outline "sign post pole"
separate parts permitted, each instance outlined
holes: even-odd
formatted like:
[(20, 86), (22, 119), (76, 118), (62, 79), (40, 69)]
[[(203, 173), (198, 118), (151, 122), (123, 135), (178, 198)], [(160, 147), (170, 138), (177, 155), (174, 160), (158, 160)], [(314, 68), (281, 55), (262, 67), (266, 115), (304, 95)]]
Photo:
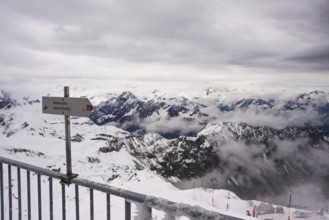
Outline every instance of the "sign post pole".
[[(68, 115), (64, 115), (65, 121), (65, 134), (66, 152), (66, 159), (67, 177), (72, 176), (72, 166), (71, 149), (71, 142), (70, 125), (70, 116)], [(66, 86), (64, 88), (64, 97), (69, 97), (69, 88), (70, 87)]]
[[(65, 115), (63, 111), (65, 122), (65, 137), (66, 155), (66, 168), (67, 172), (66, 175), (62, 176), (61, 181), (62, 184), (68, 184), (69, 186), (71, 179), (72, 179), (78, 176), (78, 174), (73, 174), (72, 171), (72, 162), (71, 145), (71, 141), (70, 122), (70, 115), (66, 114)], [(68, 86), (64, 86), (64, 98), (69, 98), (69, 88)]]
[(66, 170), (67, 170), (66, 174), (61, 177), (61, 182), (65, 184), (70, 184), (72, 179), (78, 176), (78, 174), (72, 174), (72, 160), (71, 147), (70, 116), (87, 117), (90, 115), (93, 110), (93, 106), (87, 98), (69, 98), (69, 87), (65, 85), (64, 90), (64, 97), (42, 97), (42, 112), (46, 114), (51, 114), (64, 115), (65, 123), (65, 137), (66, 159)]

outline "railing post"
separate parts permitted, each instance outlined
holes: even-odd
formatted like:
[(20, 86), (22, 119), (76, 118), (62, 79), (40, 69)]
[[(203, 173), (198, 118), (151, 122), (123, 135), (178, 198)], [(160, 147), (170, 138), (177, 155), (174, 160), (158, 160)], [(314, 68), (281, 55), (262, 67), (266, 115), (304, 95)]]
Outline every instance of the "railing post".
[(48, 181), (49, 179), (49, 208), (50, 220), (53, 220), (53, 184), (52, 177), (49, 177)]
[(12, 188), (11, 177), (12, 179), (11, 174), (11, 165), (8, 164), (8, 188), (9, 204), (9, 220), (12, 220)]
[(27, 170), (27, 198), (28, 214), (28, 220), (31, 220), (31, 191), (30, 176), (30, 172), (31, 171)]
[(17, 185), (18, 189), (18, 219), (21, 220), (22, 220), (22, 210), (21, 195), (21, 172), (19, 167), (17, 167), (17, 177), (18, 187)]
[(94, 202), (93, 189), (90, 188), (90, 220), (94, 220)]
[(0, 200), (1, 208), (1, 220), (4, 220), (4, 192), (3, 177), (3, 165), (4, 164), (0, 163), (0, 186), (1, 184), (0, 193), (0, 198), (1, 202)]
[(110, 195), (108, 192), (106, 195), (106, 199), (107, 203), (106, 201), (107, 215), (107, 220), (110, 220), (111, 218), (111, 206)]
[(76, 207), (76, 220), (79, 220), (80, 218), (79, 203), (79, 187), (76, 183), (75, 186), (75, 201), (76, 205), (75, 203)]
[(151, 220), (152, 218), (152, 210), (151, 208), (139, 203), (135, 203), (137, 211), (137, 216), (133, 218), (135, 219), (133, 220)]
[(38, 188), (38, 214), (39, 220), (42, 220), (42, 197), (41, 182), (41, 174), (37, 174)]
[(66, 198), (65, 193), (65, 184), (62, 184), (62, 219), (65, 220), (66, 220), (66, 205), (65, 196)]
[(176, 219), (174, 215), (170, 213), (165, 213), (165, 217), (164, 220), (175, 220)]
[(125, 201), (125, 220), (131, 220), (131, 203), (126, 200)]

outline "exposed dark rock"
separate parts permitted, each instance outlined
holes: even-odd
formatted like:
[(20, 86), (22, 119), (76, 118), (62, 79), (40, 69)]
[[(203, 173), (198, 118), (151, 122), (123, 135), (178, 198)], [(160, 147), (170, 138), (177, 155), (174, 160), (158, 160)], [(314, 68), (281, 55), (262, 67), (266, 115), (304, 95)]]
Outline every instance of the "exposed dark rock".
[[(296, 128), (289, 128), (278, 130), (268, 127), (255, 127), (242, 123), (233, 123), (227, 122), (218, 124), (208, 125), (209, 133), (200, 134), (196, 137), (187, 137), (183, 136), (170, 140), (158, 135), (130, 136), (109, 141), (107, 147), (100, 148), (99, 151), (104, 153), (114, 151), (125, 150), (138, 159), (146, 166), (167, 178), (176, 177), (183, 179), (204, 179), (204, 186), (216, 188), (229, 188), (244, 198), (253, 199), (258, 194), (273, 194), (280, 193), (290, 185), (302, 181), (310, 181), (316, 178), (323, 178), (320, 174), (316, 172), (313, 163), (306, 162), (315, 151), (327, 154), (328, 145), (324, 137), (329, 137), (329, 133), (323, 132), (318, 129)], [(294, 149), (295, 153), (283, 154), (282, 145), (286, 143)], [(223, 128), (219, 131), (212, 133), (211, 125), (215, 131), (217, 125)], [(329, 174), (329, 167), (325, 170)], [(295, 158), (295, 154), (300, 155)]]
[[(159, 121), (163, 123), (170, 123), (173, 118), (176, 124), (180, 122), (188, 127), (192, 123), (200, 125), (200, 130), (203, 125), (216, 119), (216, 113), (209, 114), (207, 108), (217, 107), (218, 113), (222, 112), (249, 111), (253, 111), (257, 113), (262, 112), (273, 115), (283, 115), (287, 113), (291, 114), (295, 111), (299, 112), (307, 110), (312, 110), (319, 113), (322, 118), (322, 124), (317, 125), (310, 121), (298, 126), (309, 128), (311, 127), (329, 131), (329, 104), (326, 98), (329, 94), (319, 91), (315, 91), (296, 96), (296, 98), (282, 102), (270, 98), (266, 99), (256, 98), (250, 98), (235, 100), (225, 103), (221, 103), (219, 99), (207, 104), (200, 104), (196, 102), (197, 98), (193, 101), (183, 97), (177, 98), (167, 98), (155, 96), (155, 99), (140, 99), (130, 92), (124, 92), (118, 96), (114, 96), (95, 107), (95, 111), (91, 114), (90, 119), (99, 125), (110, 123), (127, 131), (140, 135), (145, 134), (145, 131), (149, 131), (150, 125)], [(182, 135), (188, 136), (195, 135), (198, 131), (197, 127), (191, 130), (187, 129), (176, 129), (174, 125), (171, 129), (157, 129), (151, 132), (157, 132), (168, 138), (176, 138)], [(158, 123), (155, 127), (159, 127)]]
[(45, 157), (45, 154), (41, 152), (32, 151), (28, 149), (18, 148), (15, 148), (11, 149), (5, 149), (9, 152), (14, 153), (25, 153), (27, 157), (28, 156), (32, 156)]
[(168, 116), (172, 117), (176, 117), (179, 116), (180, 113), (186, 113), (188, 111), (187, 108), (183, 107), (185, 106), (172, 105), (167, 111), (168, 112)]
[(114, 174), (116, 175), (112, 175), (112, 177), (110, 177), (107, 181), (107, 182), (111, 182), (112, 181), (120, 176), (119, 174)]
[(82, 135), (78, 134), (77, 134), (73, 136), (72, 135), (71, 140), (73, 142), (82, 142), (84, 139)]
[[(206, 106), (192, 102), (184, 98), (181, 100), (171, 100), (171, 99), (162, 101), (154, 100), (140, 100), (130, 92), (124, 92), (116, 98), (112, 98), (105, 102), (102, 102), (100, 105), (96, 106), (94, 112), (90, 115), (90, 119), (100, 126), (107, 123), (111, 123), (129, 132), (133, 132), (138, 135), (145, 133), (145, 127), (142, 123), (150, 117), (153, 117), (161, 119), (162, 116), (161, 111), (166, 113), (164, 116), (166, 120), (180, 116), (184, 114), (195, 117), (201, 117), (199, 118), (207, 117), (207, 115), (201, 111), (201, 108), (205, 108)], [(181, 132), (173, 132), (159, 132), (169, 137), (170, 136), (177, 137), (181, 134), (188, 135), (188, 133)], [(191, 120), (186, 118), (181, 120)], [(179, 104), (172, 104), (177, 103)]]
[(95, 157), (87, 157), (89, 163), (100, 163), (100, 159)]
[(16, 105), (17, 103), (17, 101), (12, 99), (9, 94), (1, 90), (0, 91), (0, 109), (9, 109)]

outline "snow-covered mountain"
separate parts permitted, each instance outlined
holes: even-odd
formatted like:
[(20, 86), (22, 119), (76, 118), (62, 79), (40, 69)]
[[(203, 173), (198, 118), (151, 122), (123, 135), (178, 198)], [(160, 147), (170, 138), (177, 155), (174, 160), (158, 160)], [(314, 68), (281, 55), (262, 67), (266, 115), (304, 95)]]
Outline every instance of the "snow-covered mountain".
[(224, 122), (209, 124), (194, 137), (183, 136), (169, 140), (157, 134), (148, 134), (140, 136), (129, 136), (108, 140), (108, 146), (100, 148), (100, 152), (105, 153), (125, 149), (132, 155), (140, 159), (143, 165), (155, 171), (162, 176), (168, 178), (178, 178), (184, 180), (203, 181), (204, 186), (215, 188), (229, 188), (245, 198), (255, 198), (255, 196), (264, 194), (268, 195), (282, 193), (292, 185), (297, 184), (301, 181), (310, 182), (314, 181), (322, 187), (323, 193), (327, 193), (329, 168), (329, 162), (325, 159), (329, 154), (329, 133), (314, 129), (289, 128), (278, 130), (267, 127), (254, 127), (241, 123)]
[[(158, 131), (157, 126), (161, 126), (160, 124), (165, 121), (173, 123), (178, 123), (182, 122), (190, 124), (194, 124), (191, 129), (187, 129), (186, 131), (181, 131), (182, 129), (168, 128), (159, 133), (165, 136), (172, 137), (182, 133), (186, 134), (193, 133), (204, 125), (207, 119), (207, 114), (199, 111), (206, 106), (187, 99), (183, 97), (179, 98), (165, 98), (154, 93), (152, 98), (147, 97), (141, 98), (136, 97), (132, 92), (124, 92), (118, 96), (114, 96), (96, 106), (95, 110), (90, 117), (96, 124), (101, 125), (108, 123), (111, 123), (121, 128), (130, 132), (145, 133), (145, 131), (154, 130)], [(147, 125), (152, 124), (152, 127)]]
[(269, 97), (244, 98), (236, 97), (233, 99), (226, 94), (222, 97), (220, 93), (208, 89), (204, 96), (190, 99), (183, 97), (169, 97), (156, 91), (146, 97), (139, 98), (130, 92), (124, 92), (119, 95), (115, 95), (97, 105), (94, 112), (90, 117), (92, 121), (99, 125), (110, 123), (125, 130), (139, 134), (143, 134), (147, 132), (154, 132), (159, 133), (163, 136), (169, 138), (179, 137), (181, 135), (195, 135), (208, 123), (219, 121), (225, 121), (244, 122), (256, 126), (268, 126), (276, 128), (283, 128), (291, 126), (304, 128), (307, 127), (320, 128), (327, 131), (329, 127), (329, 94), (324, 92), (318, 91), (302, 94), (292, 98), (284, 99)]
[[(258, 97), (232, 99), (228, 97), (229, 91), (225, 91), (225, 97), (221, 95), (221, 91), (208, 90), (202, 96), (189, 99), (185, 97), (168, 97), (157, 90), (148, 96), (140, 98), (128, 91), (118, 95), (110, 94), (102, 96), (103, 102), (96, 96), (90, 97), (91, 101), (99, 100), (90, 119), (71, 117), (74, 169), (78, 173), (94, 180), (125, 185), (136, 178), (141, 171), (182, 189), (198, 187), (223, 188), (229, 189), (244, 198), (254, 199), (258, 196), (269, 196), (283, 193), (290, 187), (299, 187), (304, 184), (312, 184), (319, 189), (322, 196), (326, 196), (329, 176), (329, 135), (326, 130), (328, 114), (328, 94), (323, 92), (311, 92), (287, 99), (262, 98)], [(63, 118), (59, 116), (42, 114), (39, 98), (29, 98), (15, 99), (5, 92), (0, 92), (0, 150), (3, 155), (53, 169), (65, 169), (64, 146), (64, 129)], [(259, 117), (258, 121), (251, 117)]]

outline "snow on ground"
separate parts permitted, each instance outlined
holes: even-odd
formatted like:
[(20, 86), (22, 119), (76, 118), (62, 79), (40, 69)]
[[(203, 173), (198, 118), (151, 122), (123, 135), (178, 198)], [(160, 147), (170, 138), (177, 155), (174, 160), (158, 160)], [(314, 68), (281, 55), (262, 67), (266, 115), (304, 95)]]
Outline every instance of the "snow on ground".
[[(72, 142), (73, 168), (73, 172), (78, 173), (80, 178), (84, 178), (152, 196), (160, 197), (174, 202), (195, 205), (224, 214), (240, 217), (247, 219), (254, 219), (246, 216), (246, 210), (252, 211), (253, 207), (256, 207), (259, 219), (267, 219), (280, 220), (288, 218), (289, 208), (282, 207), (256, 201), (247, 201), (239, 199), (234, 193), (224, 190), (216, 190), (200, 188), (187, 190), (181, 190), (175, 187), (171, 183), (146, 169), (138, 171), (135, 167), (135, 158), (128, 153), (125, 149), (115, 152), (104, 154), (98, 152), (99, 147), (103, 147), (106, 142), (101, 140), (92, 140), (92, 136), (86, 137), (85, 141), (78, 143)], [(2, 156), (43, 167), (47, 167), (53, 169), (61, 168), (61, 172), (65, 172), (65, 154), (64, 140), (53, 137), (23, 136), (16, 137), (14, 136), (7, 138), (1, 138), (0, 152)], [(95, 192), (95, 219), (105, 219), (106, 212), (105, 207), (105, 195), (101, 193)], [(112, 196), (112, 219), (123, 219), (124, 211), (124, 200), (120, 198)], [(291, 209), (291, 215), (292, 219), (305, 219), (309, 220), (322, 219), (329, 219), (327, 215), (318, 216), (311, 212), (301, 210)], [(67, 213), (68, 219), (75, 219), (74, 198), (74, 187), (69, 187), (66, 192), (67, 196)], [(81, 188), (80, 192), (81, 216), (89, 216), (89, 190)], [(54, 183), (54, 198), (55, 216), (60, 216), (61, 212), (61, 189), (59, 183)], [(42, 176), (43, 199), (43, 203), (44, 208), (43, 215), (48, 216), (48, 179)], [(37, 195), (36, 174), (32, 178), (32, 187), (33, 195)], [(13, 181), (13, 191), (17, 196), (16, 183), (16, 171), (14, 168), (12, 173)], [(154, 211), (153, 214), (154, 219), (163, 219), (164, 213), (160, 211)], [(30, 151), (7, 151), (13, 148), (18, 149), (27, 149)], [(37, 211), (36, 203), (32, 203), (35, 211), (35, 219), (37, 216)], [(26, 178), (23, 171), (22, 176), (22, 182), (26, 184)], [(115, 175), (121, 176), (109, 182), (107, 181)], [(17, 203), (14, 198), (14, 209), (17, 209)], [(132, 210), (136, 215), (136, 209), (133, 204)], [(23, 184), (23, 196), (25, 192), (26, 185)], [(8, 197), (5, 201), (6, 207), (8, 203)], [(88, 158), (96, 158), (100, 161), (90, 159)], [(5, 177), (7, 172), (5, 167), (4, 171)], [(5, 187), (7, 190), (7, 184), (5, 180)], [(23, 207), (27, 207), (24, 202)], [(108, 130), (117, 130), (108, 128)], [(187, 219), (183, 217), (178, 219)]]
[[(245, 219), (255, 219), (246, 215), (246, 210), (251, 210), (256, 207), (259, 219), (283, 220), (288, 218), (289, 209), (287, 208), (256, 201), (245, 201), (238, 198), (234, 193), (223, 190), (216, 190), (199, 188), (187, 190), (181, 190), (175, 187), (169, 182), (147, 169), (141, 170), (136, 168), (137, 159), (129, 154), (125, 149), (104, 154), (99, 152), (99, 148), (106, 146), (108, 140), (112, 137), (122, 137), (130, 134), (112, 126), (97, 126), (90, 123), (88, 119), (71, 117), (71, 135), (77, 139), (72, 144), (72, 152), (73, 172), (79, 174), (79, 178), (83, 178), (102, 183), (149, 195), (160, 197), (174, 202), (200, 206), (207, 209), (228, 215), (241, 217)], [(12, 109), (10, 114), (6, 113), (6, 123), (10, 123), (9, 130), (4, 126), (0, 127), (0, 132), (7, 135), (0, 135), (0, 155), (12, 159), (49, 169), (56, 169), (60, 168), (60, 172), (65, 173), (66, 169), (65, 164), (64, 121), (62, 116), (42, 115), (38, 105), (26, 105), (16, 109)], [(112, 195), (111, 206), (111, 219), (124, 219), (124, 199)], [(329, 219), (329, 215), (325, 213), (321, 216), (304, 210), (290, 209), (292, 219), (322, 220)], [(105, 195), (95, 191), (95, 219), (105, 219), (106, 212), (105, 205)], [(80, 214), (84, 220), (89, 218), (89, 190), (81, 187), (80, 192)], [(54, 179), (54, 219), (61, 219), (61, 185)], [(49, 205), (48, 178), (42, 176), (42, 202), (44, 219), (48, 219), (49, 211)], [(66, 189), (67, 213), (67, 219), (75, 219), (74, 198), (74, 186)], [(13, 197), (14, 211), (18, 207), (17, 188), (17, 176), (16, 169), (12, 169)], [(8, 218), (8, 195), (7, 166), (4, 166), (5, 209), (6, 213), (5, 219)], [(26, 219), (26, 211), (26, 181), (26, 172), (22, 171), (23, 214)], [(32, 189), (32, 201), (37, 201), (37, 175), (31, 175)], [(160, 211), (153, 211), (153, 219), (164, 219), (164, 213)], [(37, 202), (32, 202), (33, 213), (32, 219), (37, 219)], [(132, 209), (133, 215), (136, 215), (136, 209), (133, 204)], [(15, 214), (13, 220), (18, 219)], [(178, 219), (187, 219), (183, 216)], [(79, 143), (79, 139), (84, 140)]]
[[(191, 192), (180, 190), (167, 181), (148, 170), (137, 171), (135, 167), (135, 158), (123, 149), (118, 152), (114, 152), (105, 154), (98, 152), (99, 147), (104, 146), (105, 142), (101, 140), (95, 140), (87, 139), (86, 141), (79, 143), (72, 142), (72, 150), (73, 172), (79, 174), (79, 178), (83, 178), (145, 194), (164, 198), (175, 202), (196, 205), (215, 211), (220, 212), (221, 210), (201, 201), (194, 200)], [(65, 174), (65, 145), (63, 140), (52, 137), (26, 136), (26, 138), (21, 134), (19, 139), (14, 135), (8, 138), (1, 138), (0, 150), (1, 156), (46, 168), (55, 169), (60, 168)], [(112, 195), (111, 205), (112, 209), (112, 219), (124, 219), (124, 199)], [(105, 195), (95, 191), (95, 219), (105, 219), (106, 212), (105, 205)], [(48, 178), (42, 176), (42, 196), (43, 215), (46, 220), (49, 215), (49, 205)], [(61, 187), (58, 180), (54, 180), (54, 210), (55, 220), (61, 217)], [(74, 187), (70, 187), (66, 189), (67, 211), (67, 219), (74, 219), (75, 215), (74, 198), (75, 198)], [(89, 216), (89, 190), (81, 187), (80, 192), (80, 212), (81, 216)], [(13, 200), (14, 210), (18, 209), (17, 188), (17, 177), (16, 168), (12, 169)], [(27, 212), (26, 201), (26, 173), (24, 170), (21, 175), (22, 177), (22, 193), (24, 216), (26, 217)], [(37, 175), (31, 175), (32, 195), (32, 201), (37, 201)], [(5, 198), (6, 216), (8, 213), (8, 182), (5, 181)], [(153, 215), (154, 219), (163, 219), (166, 215), (161, 211), (154, 210)], [(37, 219), (37, 203), (33, 202), (32, 209), (34, 213), (32, 219)], [(4, 174), (5, 180), (8, 172), (7, 166), (4, 166)], [(136, 215), (137, 210), (133, 204), (132, 208), (133, 216)], [(108, 183), (108, 180), (117, 175), (121, 176)], [(185, 217), (180, 217), (181, 220), (188, 219)], [(96, 158), (100, 161), (90, 159), (88, 158)], [(231, 215), (240, 216), (232, 212)], [(14, 215), (14, 220), (18, 217)]]
[(291, 219), (320, 220), (329, 219), (326, 213), (321, 214), (321, 215), (310, 211), (292, 208), (280, 206), (253, 200), (249, 201), (240, 199), (236, 194), (227, 190), (218, 190), (203, 188), (197, 188), (186, 190), (180, 190), (165, 180), (149, 172), (142, 171), (138, 171), (134, 177), (130, 179), (130, 181), (115, 179), (111, 184), (111, 185), (133, 191), (163, 198), (179, 203), (184, 203), (192, 205), (196, 205), (204, 208), (210, 210), (227, 215), (239, 217), (246, 219), (256, 219), (256, 218), (251, 218), (246, 215), (246, 211), (249, 210), (251, 214), (254, 208), (257, 213), (257, 219), (264, 219), (281, 220), (287, 219), (290, 214)]

